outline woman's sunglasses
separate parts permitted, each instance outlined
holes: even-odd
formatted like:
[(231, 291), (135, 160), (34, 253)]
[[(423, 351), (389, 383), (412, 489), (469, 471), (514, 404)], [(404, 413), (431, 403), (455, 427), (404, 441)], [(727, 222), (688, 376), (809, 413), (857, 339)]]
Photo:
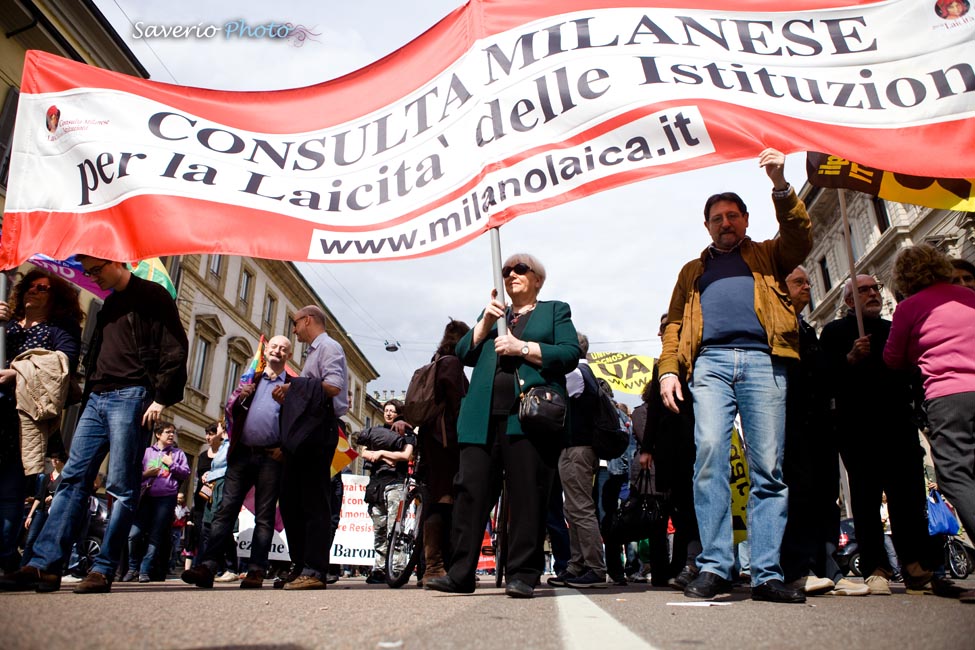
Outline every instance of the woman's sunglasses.
[(502, 268), (502, 275), (504, 279), (508, 278), (512, 272), (523, 276), (532, 271), (533, 269), (529, 266), (523, 263), (518, 263), (512, 266), (506, 266)]

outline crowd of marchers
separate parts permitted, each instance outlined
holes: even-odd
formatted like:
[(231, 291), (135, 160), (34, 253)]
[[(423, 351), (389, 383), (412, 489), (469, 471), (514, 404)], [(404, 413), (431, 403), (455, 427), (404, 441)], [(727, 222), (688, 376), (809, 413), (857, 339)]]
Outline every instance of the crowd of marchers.
[[(663, 350), (634, 413), (619, 405), (619, 426), (630, 442), (617, 458), (602, 453), (601, 386), (587, 364), (588, 338), (576, 329), (568, 303), (539, 299), (547, 274), (542, 262), (527, 252), (511, 255), (500, 269), (506, 296), (493, 289), (473, 327), (450, 319), (429, 367), (425, 396), (434, 406), (410, 421), (417, 390), (384, 405), (384, 423), (355, 435), (371, 473), (365, 497), (374, 524), (376, 563), (366, 582), (384, 583), (389, 541), (412, 472), (425, 487), (420, 584), (429, 591), (473, 594), (486, 531), (503, 527), (505, 595), (530, 599), (539, 587), (587, 589), (647, 580), (652, 587), (680, 589), (688, 599), (714, 599), (742, 584), (758, 602), (801, 603), (811, 596), (891, 595), (891, 579), (902, 580), (907, 591), (975, 602), (975, 596), (946, 577), (942, 534), (929, 534), (929, 490), (939, 489), (966, 530), (975, 532), (975, 267), (927, 245), (908, 246), (897, 253), (889, 290), (869, 274), (849, 279), (842, 290), (848, 312), (817, 333), (801, 316), (811, 299), (808, 274), (801, 264), (812, 248), (812, 224), (802, 202), (784, 177), (784, 154), (767, 148), (757, 161), (770, 180), (778, 235), (761, 243), (748, 238), (749, 211), (738, 193), (708, 196), (703, 211), (710, 244), (681, 268), (659, 330)], [(339, 515), (341, 482), (327, 478), (348, 403), (348, 374), (342, 347), (327, 334), (323, 310), (311, 305), (296, 312), (293, 334), (310, 349), (297, 378), (284, 371), (292, 352), (288, 336), (272, 336), (264, 351), (265, 368), (228, 397), (225, 421), (207, 432), (206, 466), (197, 477), (192, 511), (177, 499), (190, 470), (162, 410), (183, 398), (188, 343), (174, 301), (162, 288), (134, 276), (119, 262), (80, 255), (85, 274), (112, 291), (99, 313), (84, 364), (84, 391), (71, 380), (79, 362), (81, 309), (71, 287), (42, 271), (28, 273), (0, 309), (7, 328), (8, 368), (0, 371), (0, 493), (3, 521), (1, 589), (55, 592), (73, 565), (93, 507), (92, 492), (102, 479), (111, 504), (98, 556), (74, 582), (75, 593), (108, 592), (115, 581), (147, 581), (175, 518), (194, 557), (180, 577), (196, 587), (211, 588), (223, 569), (236, 576), (233, 535), (238, 514), (252, 488), (255, 527), (239, 587), (260, 589), (271, 577), (268, 559), (279, 506), (292, 565), (273, 584), (288, 590), (324, 589), (337, 579), (328, 554)], [(840, 460), (846, 471), (863, 581), (848, 578), (838, 564)], [(747, 541), (737, 543), (731, 460), (737, 435), (747, 461)], [(642, 497), (657, 504), (638, 540), (620, 525), (620, 510)], [(72, 400), (82, 402), (82, 413), (68, 451), (57, 444), (59, 413)], [(891, 321), (881, 315), (887, 294), (898, 301)], [(927, 475), (921, 435), (927, 438), (933, 475)], [(25, 523), (29, 531), (23, 556), (17, 550)], [(501, 517), (496, 506), (503, 491), (508, 508)]]

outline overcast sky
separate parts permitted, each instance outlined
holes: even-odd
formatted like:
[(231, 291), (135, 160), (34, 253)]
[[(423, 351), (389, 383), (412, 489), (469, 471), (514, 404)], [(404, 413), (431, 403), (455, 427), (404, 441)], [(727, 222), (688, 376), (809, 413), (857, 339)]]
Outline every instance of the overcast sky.
[[(575, 326), (590, 336), (592, 351), (618, 351), (657, 356), (660, 348), (656, 335), (659, 314), (665, 311), (679, 268), (710, 242), (703, 224), (703, 201), (711, 193), (736, 190), (750, 207), (750, 235), (757, 240), (771, 237), (776, 229), (770, 195), (771, 183), (755, 161), (745, 161), (636, 183), (542, 212), (519, 217), (501, 229), (502, 256), (524, 251), (536, 255), (547, 267), (548, 279), (539, 297), (563, 300), (571, 304)], [(255, 0), (173, 0), (152, 3), (141, 0), (95, 0), (154, 80), (190, 86), (234, 90), (270, 90), (314, 85), (362, 67), (409, 42), (463, 3), (457, 0), (358, 0), (351, 2), (312, 0), (259, 1)], [(393, 262), (299, 265), (305, 275), (382, 376), (368, 386), (369, 391), (404, 390), (414, 369), (430, 360), (449, 316), (473, 323), (488, 299), (492, 284), (489, 239), (486, 235), (458, 249), (423, 259)], [(299, 48), (293, 41), (214, 38), (137, 38), (165, 26), (181, 25), (223, 28), (240, 19), (252, 27), (272, 22), (303, 25), (311, 34)], [(789, 155), (785, 175), (797, 189), (804, 183), (804, 154)], [(400, 344), (398, 352), (386, 352), (386, 342)]]

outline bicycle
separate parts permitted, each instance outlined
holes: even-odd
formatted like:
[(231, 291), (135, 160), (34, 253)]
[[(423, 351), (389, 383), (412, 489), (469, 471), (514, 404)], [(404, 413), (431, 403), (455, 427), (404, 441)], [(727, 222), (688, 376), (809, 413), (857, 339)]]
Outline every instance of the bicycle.
[(408, 582), (419, 560), (419, 554), (423, 551), (422, 534), (424, 507), (426, 499), (425, 485), (414, 475), (419, 456), (417, 452), (409, 462), (407, 475), (403, 484), (404, 498), (398, 507), (395, 522), (390, 531), (387, 542), (386, 575), (386, 584), (392, 588), (399, 588)]
[(508, 550), (508, 534), (509, 506), (507, 490), (503, 484), (495, 513), (494, 526), (495, 538), (494, 542), (495, 568), (495, 586), (499, 588), (502, 586)]
[(965, 545), (955, 536), (946, 536), (945, 549), (945, 564), (947, 569), (954, 578), (960, 579), (964, 579), (972, 572), (972, 563)]

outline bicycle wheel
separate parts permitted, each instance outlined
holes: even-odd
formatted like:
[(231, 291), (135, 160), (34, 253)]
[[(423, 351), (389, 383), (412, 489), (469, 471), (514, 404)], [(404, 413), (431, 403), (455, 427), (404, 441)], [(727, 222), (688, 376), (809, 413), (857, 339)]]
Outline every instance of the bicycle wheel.
[(954, 540), (949, 538), (946, 544), (946, 563), (952, 576), (958, 579), (965, 579), (971, 571), (971, 568), (968, 556), (962, 544)]
[(509, 513), (509, 508), (508, 497), (506, 488), (502, 487), (499, 503), (497, 507), (496, 528), (495, 559), (495, 583), (498, 588), (502, 586), (508, 550), (507, 545), (507, 533)]
[(386, 583), (392, 588), (399, 588), (408, 582), (422, 551), (422, 517), (425, 498), (422, 487), (418, 485), (413, 487), (401, 503), (396, 520), (388, 538), (386, 565)]

